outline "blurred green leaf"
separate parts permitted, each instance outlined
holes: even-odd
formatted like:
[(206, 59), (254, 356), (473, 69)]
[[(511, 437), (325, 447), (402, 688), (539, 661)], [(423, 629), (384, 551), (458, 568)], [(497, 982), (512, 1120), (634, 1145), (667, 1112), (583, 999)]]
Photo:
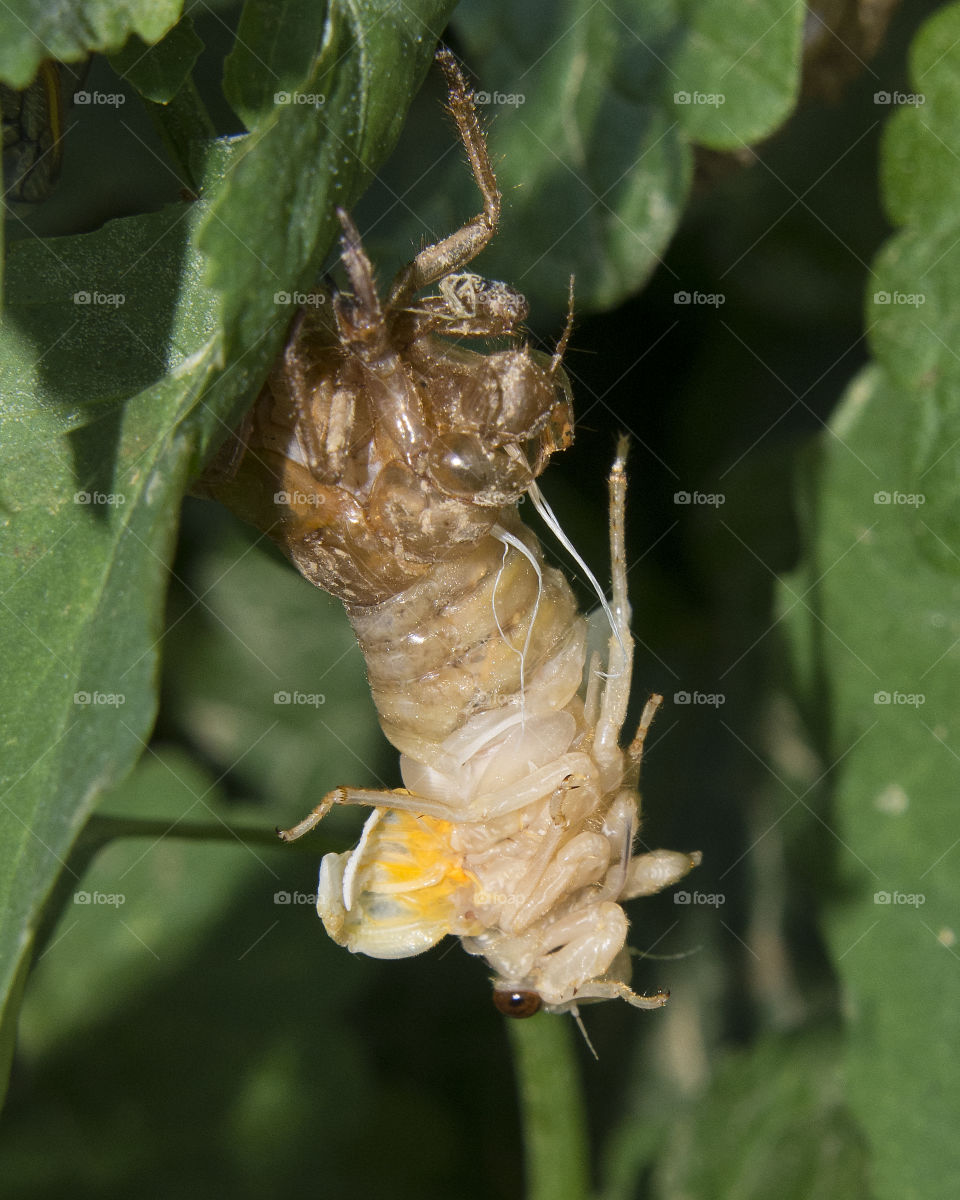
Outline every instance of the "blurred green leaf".
[(956, 947), (960, 884), (955, 859), (960, 771), (960, 730), (956, 701), (960, 655), (960, 580), (958, 574), (960, 367), (956, 354), (957, 284), (947, 265), (960, 228), (951, 189), (957, 177), (955, 155), (941, 134), (957, 99), (957, 78), (947, 52), (960, 38), (960, 7), (953, 5), (931, 19), (917, 38), (912, 53), (913, 87), (927, 96), (925, 106), (894, 116), (885, 141), (885, 179), (892, 210), (908, 224), (885, 248), (876, 262), (867, 308), (878, 362), (852, 384), (806, 477), (806, 532), (809, 552), (803, 573), (781, 589), (781, 603), (799, 660), (798, 675), (812, 685), (806, 702), (827, 728), (824, 747), (833, 797), (830, 846), (844, 890), (829, 903), (828, 939), (843, 987), (847, 1040), (844, 1062), (849, 1104), (872, 1144), (875, 1192), (881, 1199), (953, 1195), (960, 1186), (960, 1154), (954, 1133), (960, 1108), (960, 1080), (948, 1049), (960, 1041)]
[(278, 884), (257, 851), (235, 843), (221, 846), (186, 844), (173, 834), (188, 822), (236, 821), (236, 813), (228, 811), (214, 780), (182, 751), (171, 749), (147, 754), (119, 788), (106, 794), (96, 816), (137, 818), (146, 812), (166, 825), (167, 836), (118, 839), (103, 850), (80, 878), (73, 878), (69, 900), (30, 983), (31, 1004), (22, 1031), (24, 1051), (32, 1055), (50, 1054), (135, 1001), (137, 994), (192, 955), (211, 921), (219, 917), (235, 892), (258, 877), (268, 886)]
[(255, 0), (245, 6), (234, 50), (225, 64), (224, 91), (252, 132), (227, 187), (214, 204), (200, 239), (210, 259), (210, 282), (224, 294), (226, 343), (230, 357), (248, 352), (268, 326), (292, 318), (288, 292), (310, 289), (339, 226), (334, 213), (336, 204), (350, 209), (398, 137), (408, 107), (426, 73), (454, 0), (423, 0), (415, 5), (379, 0), (333, 4), (326, 11), (306, 0)]
[[(784, 0), (756, 0), (752, 3), (732, 7), (724, 0), (702, 0), (696, 4), (679, 4), (680, 21), (688, 25), (670, 65), (676, 74), (675, 84), (664, 82), (687, 139), (713, 149), (738, 150), (767, 137), (791, 113), (799, 91), (799, 57), (802, 13)], [(676, 105), (677, 93), (690, 97)]]
[(812, 1032), (785, 1038), (771, 1038), (721, 1063), (708, 1093), (674, 1124), (670, 1140), (656, 1170), (655, 1197), (713, 1200), (720, 1196), (746, 1200), (835, 1200), (840, 1197), (869, 1197), (868, 1160), (864, 1139), (844, 1105), (838, 1037)]
[(74, 0), (53, 6), (43, 0), (14, 0), (0, 7), (0, 81), (20, 90), (30, 83), (41, 61), (51, 58), (63, 62), (77, 62), (92, 53), (109, 53), (119, 49), (133, 33), (148, 44), (158, 41), (179, 19), (183, 0)]
[[(914, 417), (901, 391), (876, 369), (857, 380), (832, 424), (819, 467), (816, 506), (809, 523), (811, 553), (804, 576), (788, 582), (781, 597), (789, 622), (802, 627), (795, 636), (815, 658), (801, 669), (821, 687), (807, 698), (812, 710), (827, 707), (834, 815), (828, 820), (844, 891), (830, 905), (829, 938), (846, 997), (848, 1093), (851, 1107), (871, 1138), (879, 1197), (922, 1197), (950, 1193), (960, 1182), (960, 1157), (950, 1134), (960, 1110), (960, 1085), (949, 1056), (937, 1049), (960, 1038), (960, 1012), (956, 1003), (956, 923), (960, 886), (949, 852), (956, 841), (956, 796), (960, 783), (960, 735), (955, 702), (960, 634), (960, 581), (930, 565), (912, 531), (918, 514), (895, 501), (876, 503), (873, 496), (901, 496), (921, 487), (903, 455)], [(813, 616), (796, 597), (810, 589)]]
[[(396, 757), (380, 731), (359, 648), (340, 602), (309, 584), (273, 553), (268, 554), (231, 518), (208, 503), (191, 502), (189, 521), (210, 540), (202, 557), (175, 589), (171, 601), (170, 630), (165, 640), (167, 670), (166, 703), (181, 735), (242, 792), (267, 798), (270, 827), (298, 822), (331, 788), (345, 784), (387, 787), (396, 783)], [(341, 823), (351, 830), (361, 813), (338, 810), (324, 824), (324, 833), (332, 838)], [(297, 844), (318, 858), (318, 836)], [(343, 778), (344, 763), (352, 774)]]
[[(352, 199), (363, 178), (386, 152), (434, 50), (429, 28), (418, 11), (404, 8), (402, 21), (417, 31), (399, 45), (391, 40), (396, 25), (378, 5), (334, 5), (312, 25), (316, 42), (327, 36), (319, 72), (301, 80), (301, 91), (320, 79), (338, 101), (321, 115), (298, 106), (251, 137), (213, 142), (206, 155), (201, 201), (111, 223), (95, 233), (62, 239), (20, 241), (9, 254), (9, 311), (0, 339), (3, 537), (0, 580), (4, 593), (0, 648), (7, 670), (3, 766), (4, 807), (0, 813), (0, 995), (5, 994), (30, 946), (42, 904), (98, 795), (123, 777), (141, 753), (154, 721), (156, 660), (167, 574), (181, 496), (194, 473), (252, 397), (275, 356), (292, 309), (273, 304), (275, 286), (325, 252), (333, 203)], [(310, 207), (301, 224), (277, 219), (285, 188), (308, 178)], [(298, 10), (285, 9), (277, 33), (277, 44), (297, 37), (288, 24)], [(206, 269), (229, 296), (222, 297), (204, 283)], [(434, 20), (443, 7), (432, 5), (424, 15)], [(243, 207), (255, 193), (254, 212)]]
[(118, 73), (132, 84), (145, 99), (164, 104), (172, 100), (189, 76), (197, 58), (203, 49), (203, 43), (194, 31), (193, 22), (185, 16), (155, 45), (149, 46), (136, 36), (130, 38), (124, 47), (111, 57), (111, 64)]
[(955, 448), (960, 438), (960, 406), (956, 401), (960, 370), (956, 349), (960, 342), (960, 329), (954, 251), (960, 227), (955, 198), (960, 188), (960, 163), (952, 147), (954, 118), (960, 101), (960, 82), (950, 53), (958, 24), (954, 7), (925, 25), (911, 49), (911, 74), (914, 90), (892, 115), (885, 132), (882, 165), (883, 193), (892, 221), (903, 227), (887, 244), (876, 262), (867, 305), (871, 349), (892, 383), (900, 389), (902, 404), (914, 414), (905, 435), (904, 468), (927, 498), (913, 523), (913, 532), (925, 554), (940, 567), (955, 572), (960, 568), (960, 506), (956, 505), (960, 474)]
[[(0, 649), (6, 668), (0, 880), (0, 988), (6, 989), (22, 955), (27, 954), (40, 907), (99, 792), (114, 784), (138, 759), (154, 719), (157, 640), (180, 494), (206, 443), (220, 432), (220, 413), (231, 409), (197, 401), (217, 367), (216, 304), (190, 268), (189, 234), (194, 213), (171, 210), (114, 224), (95, 234), (58, 241), (54, 249), (38, 241), (19, 242), (9, 257), (10, 314), (0, 336), (0, 377), (3, 394), (2, 488), (4, 553), (0, 563), (3, 609)], [(181, 280), (176, 264), (179, 255), (189, 260)]]
[[(114, 1188), (123, 1193), (147, 1173), (162, 1191), (200, 1197), (225, 1176), (205, 1166), (219, 1135), (237, 1145), (237, 1178), (229, 1180), (231, 1195), (264, 1194), (266, 1176), (291, 1155), (319, 1114), (334, 1125), (345, 1096), (356, 1106), (371, 1085), (363, 1048), (350, 1030), (334, 1024), (333, 1009), (354, 1004), (364, 978), (322, 970), (327, 943), (305, 887), (282, 883), (283, 870), (314, 881), (317, 867), (287, 847), (251, 848), (229, 839), (219, 844), (188, 842), (173, 833), (194, 820), (254, 823), (255, 809), (227, 802), (212, 776), (181, 750), (162, 748), (146, 756), (119, 789), (105, 796), (97, 815), (124, 818), (146, 811), (168, 822), (169, 836), (119, 839), (104, 849), (79, 878), (30, 980), (21, 1027), (20, 1055), (31, 1067), (30, 1087), (41, 1082), (29, 1124), (12, 1103), (3, 1127), (5, 1181), (20, 1194), (56, 1193), (67, 1187), (77, 1196), (93, 1196)], [(38, 1153), (66, 1095), (55, 1082), (51, 1105), (44, 1085), (51, 1077), (86, 1092), (56, 1156)], [(138, 1134), (146, 1117), (162, 1124), (175, 1113), (175, 1127), (186, 1135), (173, 1156)], [(96, 1077), (73, 1075), (78, 1047), (109, 1046)], [(139, 1095), (135, 1105), (113, 1071), (118, 1062), (136, 1057)], [(112, 1129), (116, 1149), (104, 1159), (95, 1135)], [(335, 1179), (344, 1175), (343, 1154), (334, 1153), (323, 1169)], [(348, 1137), (354, 1114), (343, 1111), (337, 1132)], [(296, 1100), (277, 1122), (278, 1106)], [(328, 1086), (315, 1086), (330, 1071)]]
[[(525, 291), (533, 307), (557, 308), (565, 302), (569, 277), (574, 273), (579, 309), (609, 309), (636, 291), (656, 267), (688, 199), (693, 173), (693, 142), (720, 149), (738, 149), (771, 133), (790, 115), (798, 89), (802, 7), (782, 0), (731, 6), (719, 0), (652, 5), (631, 0), (599, 5), (580, 0), (547, 7), (464, 0), (451, 21), (472, 72), (506, 205), (501, 234), (478, 261), (483, 274), (508, 280)], [(416, 246), (424, 228), (433, 236), (456, 226), (477, 209), (476, 190), (458, 154), (452, 152), (431, 176), (431, 194), (403, 224), (409, 245)]]

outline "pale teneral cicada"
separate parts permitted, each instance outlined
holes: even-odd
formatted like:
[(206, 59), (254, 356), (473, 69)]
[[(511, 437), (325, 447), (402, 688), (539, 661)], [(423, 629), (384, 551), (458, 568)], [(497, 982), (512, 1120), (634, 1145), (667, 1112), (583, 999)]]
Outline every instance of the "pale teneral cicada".
[[(418, 253), (381, 300), (355, 225), (342, 210), (342, 262), (352, 291), (323, 292), (302, 314), (232, 453), (232, 469), (206, 488), (271, 532), (301, 572), (315, 584), (342, 598), (362, 650), (382, 728), (399, 753), (404, 787), (389, 791), (337, 787), (299, 825), (279, 835), (289, 841), (307, 833), (338, 803), (372, 808), (357, 846), (322, 859), (316, 907), (331, 938), (353, 951), (387, 959), (419, 954), (450, 933), (492, 967), (496, 1007), (512, 1016), (573, 1010), (583, 1001), (618, 997), (642, 1009), (662, 1006), (667, 994), (637, 995), (630, 988), (625, 900), (654, 893), (682, 879), (700, 856), (663, 850), (633, 854), (638, 824), (637, 780), (644, 736), (660, 697), (647, 703), (638, 733), (626, 752), (618, 744), (628, 704), (632, 658), (624, 544), (625, 448), (621, 445), (610, 478), (610, 534), (613, 582), (607, 660), (586, 662), (587, 624), (562, 573), (545, 565), (538, 541), (519, 519), (518, 500), (526, 494), (561, 537), (535, 481), (552, 455), (572, 441), (571, 391), (561, 363), (571, 323), (552, 357), (530, 350), (519, 336), (527, 305), (517, 291), (464, 270), (496, 233), (501, 199), (470, 92), (451, 53), (437, 55), (448, 80), (450, 107), (483, 199), (483, 211), (457, 232)], [(468, 339), (498, 338), (507, 348), (485, 354), (463, 346)]]

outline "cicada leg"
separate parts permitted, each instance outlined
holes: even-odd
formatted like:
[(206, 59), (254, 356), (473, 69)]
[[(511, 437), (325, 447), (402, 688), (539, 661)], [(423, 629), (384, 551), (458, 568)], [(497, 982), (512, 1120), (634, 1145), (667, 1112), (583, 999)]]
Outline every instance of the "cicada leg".
[(425, 248), (397, 276), (389, 293), (388, 307), (395, 309), (402, 307), (416, 292), (444, 276), (461, 269), (480, 253), (496, 232), (500, 216), (501, 196), (473, 101), (473, 96), (452, 53), (444, 47), (437, 52), (437, 60), (445, 73), (449, 89), (449, 109), (455, 120), (483, 200), (483, 210), (462, 228), (439, 242)]
[(607, 676), (600, 702), (600, 712), (594, 738), (594, 756), (601, 768), (612, 768), (621, 758), (619, 739), (625, 719), (630, 694), (633, 658), (633, 641), (630, 629), (631, 614), (628, 597), (625, 540), (626, 460), (628, 441), (625, 436), (620, 439), (609, 479), (610, 515), (610, 543), (612, 578), (612, 605), (613, 628), (608, 645)]

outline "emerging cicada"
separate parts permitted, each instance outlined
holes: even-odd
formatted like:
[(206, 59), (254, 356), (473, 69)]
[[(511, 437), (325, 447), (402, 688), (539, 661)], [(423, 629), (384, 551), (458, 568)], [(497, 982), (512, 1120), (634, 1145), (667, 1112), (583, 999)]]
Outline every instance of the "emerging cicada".
[[(357, 231), (343, 211), (343, 263), (353, 293), (323, 293), (300, 317), (241, 437), (242, 461), (207, 489), (269, 530), (307, 579), (342, 598), (359, 640), (383, 731), (399, 751), (404, 787), (389, 792), (339, 787), (283, 839), (292, 840), (311, 830), (336, 803), (373, 808), (355, 849), (322, 859), (317, 906), (329, 935), (351, 950), (387, 959), (418, 954), (452, 933), (493, 968), (496, 1006), (506, 1014), (572, 1010), (583, 1000), (619, 997), (640, 1008), (660, 1007), (667, 994), (637, 995), (629, 987), (628, 923), (621, 902), (674, 884), (699, 862), (699, 855), (666, 851), (632, 854), (638, 819), (637, 779), (644, 735), (660, 698), (651, 699), (628, 751), (618, 745), (628, 703), (632, 658), (624, 551), (625, 447), (622, 443), (609, 481), (613, 591), (606, 671), (586, 661), (587, 625), (561, 572), (545, 566), (538, 541), (519, 519), (517, 503), (525, 493), (552, 523), (536, 481), (551, 455), (572, 442), (571, 390), (561, 362), (571, 323), (553, 357), (534, 352), (519, 340), (527, 305), (514, 289), (463, 270), (497, 231), (501, 199), (469, 90), (450, 52), (437, 56), (449, 83), (449, 102), (483, 199), (483, 211), (463, 228), (415, 256), (381, 301)], [(507, 348), (483, 354), (448, 339), (505, 338)]]

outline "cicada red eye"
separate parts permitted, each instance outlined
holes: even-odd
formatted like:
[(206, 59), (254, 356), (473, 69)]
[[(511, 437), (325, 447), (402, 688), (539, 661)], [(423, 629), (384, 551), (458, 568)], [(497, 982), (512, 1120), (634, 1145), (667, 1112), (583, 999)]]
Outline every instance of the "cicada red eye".
[(542, 1005), (542, 999), (538, 993), (530, 990), (516, 990), (494, 989), (493, 994), (493, 1003), (501, 1014), (515, 1018), (529, 1018), (539, 1011)]

